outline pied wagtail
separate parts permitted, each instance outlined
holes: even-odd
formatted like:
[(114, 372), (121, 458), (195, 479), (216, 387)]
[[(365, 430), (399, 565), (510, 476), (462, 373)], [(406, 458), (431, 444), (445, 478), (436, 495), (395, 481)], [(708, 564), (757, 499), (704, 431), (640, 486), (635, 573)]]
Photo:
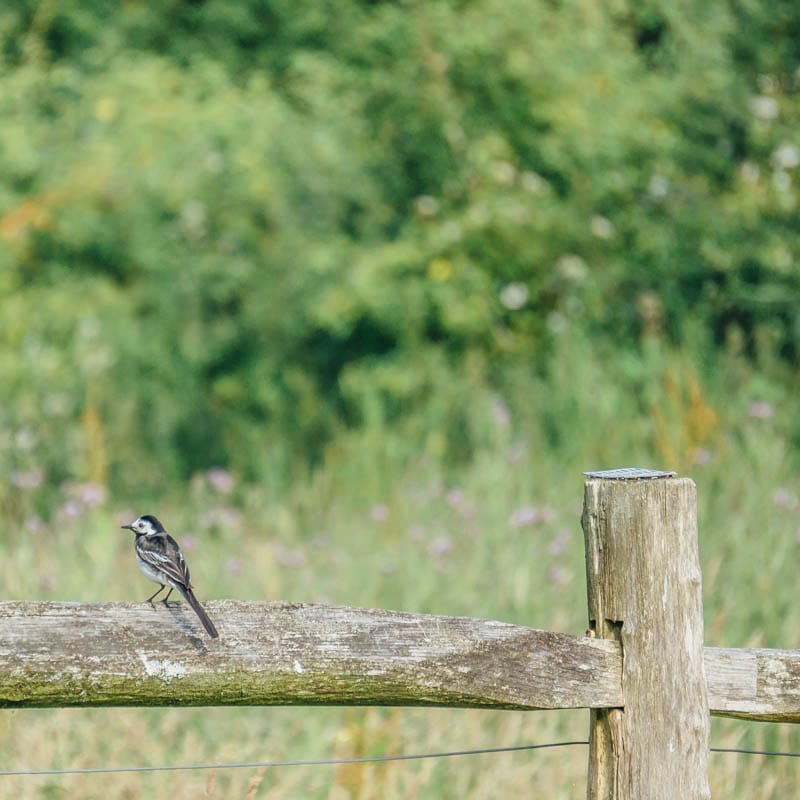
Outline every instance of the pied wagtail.
[(189, 569), (177, 543), (165, 530), (160, 521), (152, 515), (142, 515), (132, 523), (120, 526), (135, 533), (135, 549), (138, 566), (143, 575), (150, 580), (160, 584), (160, 588), (146, 600), (152, 605), (155, 597), (168, 585), (170, 589), (163, 601), (166, 606), (169, 596), (176, 588), (197, 615), (210, 637), (218, 639), (218, 632), (192, 591)]

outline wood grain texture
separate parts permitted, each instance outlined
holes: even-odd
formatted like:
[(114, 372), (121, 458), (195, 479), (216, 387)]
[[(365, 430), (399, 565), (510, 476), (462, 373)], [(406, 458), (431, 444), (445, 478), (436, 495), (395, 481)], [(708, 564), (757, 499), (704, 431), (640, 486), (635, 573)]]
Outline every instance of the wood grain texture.
[(591, 714), (588, 797), (593, 800), (706, 800), (711, 796), (708, 782), (709, 710), (704, 668), (702, 595), (697, 540), (695, 484), (690, 480), (673, 478), (618, 480), (599, 477), (586, 481), (583, 520), (586, 548), (588, 602), (590, 622), (598, 637), (621, 643), (624, 708), (596, 711)]
[(148, 604), (0, 603), (0, 707), (152, 705), (414, 705), (524, 709), (596, 707), (621, 704), (619, 647), (616, 643), (537, 630), (495, 621), (316, 605), (221, 601), (204, 604), (220, 632), (220, 640), (210, 640), (186, 605), (151, 608)]

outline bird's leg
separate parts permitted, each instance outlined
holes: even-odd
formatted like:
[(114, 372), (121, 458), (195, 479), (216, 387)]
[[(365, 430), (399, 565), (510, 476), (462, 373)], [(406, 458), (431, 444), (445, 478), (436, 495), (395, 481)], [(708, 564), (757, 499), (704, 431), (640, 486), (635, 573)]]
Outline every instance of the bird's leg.
[[(169, 603), (168, 601), (169, 597), (174, 589), (174, 587), (170, 587), (169, 591), (167, 594), (161, 601), (165, 606), (169, 607)], [(180, 605), (179, 603), (176, 605)]]
[(155, 606), (153, 600), (158, 594), (166, 588), (164, 584), (160, 584), (160, 588), (149, 597), (146, 601), (154, 608)]

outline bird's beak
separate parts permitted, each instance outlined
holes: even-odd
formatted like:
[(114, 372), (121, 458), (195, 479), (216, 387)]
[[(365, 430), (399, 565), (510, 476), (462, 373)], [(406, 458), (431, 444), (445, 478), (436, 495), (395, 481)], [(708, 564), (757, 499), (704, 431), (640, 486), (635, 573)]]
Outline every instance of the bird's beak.
[(121, 529), (125, 529), (132, 530), (133, 528), (133, 523), (129, 523), (131, 524), (127, 524), (121, 525)]

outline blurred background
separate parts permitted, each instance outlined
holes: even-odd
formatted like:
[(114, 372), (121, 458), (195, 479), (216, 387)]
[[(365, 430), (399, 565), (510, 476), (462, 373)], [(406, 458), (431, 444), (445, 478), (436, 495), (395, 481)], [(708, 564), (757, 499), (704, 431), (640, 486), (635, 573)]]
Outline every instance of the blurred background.
[[(273, 0), (5, 0), (0, 10), (0, 578), (4, 599), (138, 600), (150, 593), (118, 524), (154, 512), (183, 545), (200, 597), (315, 601), (487, 617), (580, 634), (587, 623), (580, 510), (583, 470), (638, 465), (675, 470), (697, 481), (708, 645), (800, 647), (795, 585), (800, 533), (800, 264), (800, 8), (789, 0), (614, 2), (519, 0), (400, 2)], [(509, 745), (587, 736), (587, 713), (527, 714), (458, 711), (274, 709), (2, 712), (0, 734), (4, 763), (17, 768), (153, 764), (363, 755)], [(3, 779), (19, 797), (137, 797), (168, 791), (175, 797), (496, 797), (537, 788), (548, 797), (584, 797), (586, 752), (573, 750), (348, 768)], [(712, 788), (719, 797), (785, 798), (800, 779), (796, 760), (712, 755)], [(800, 749), (800, 734), (791, 726), (714, 721), (713, 745)]]

